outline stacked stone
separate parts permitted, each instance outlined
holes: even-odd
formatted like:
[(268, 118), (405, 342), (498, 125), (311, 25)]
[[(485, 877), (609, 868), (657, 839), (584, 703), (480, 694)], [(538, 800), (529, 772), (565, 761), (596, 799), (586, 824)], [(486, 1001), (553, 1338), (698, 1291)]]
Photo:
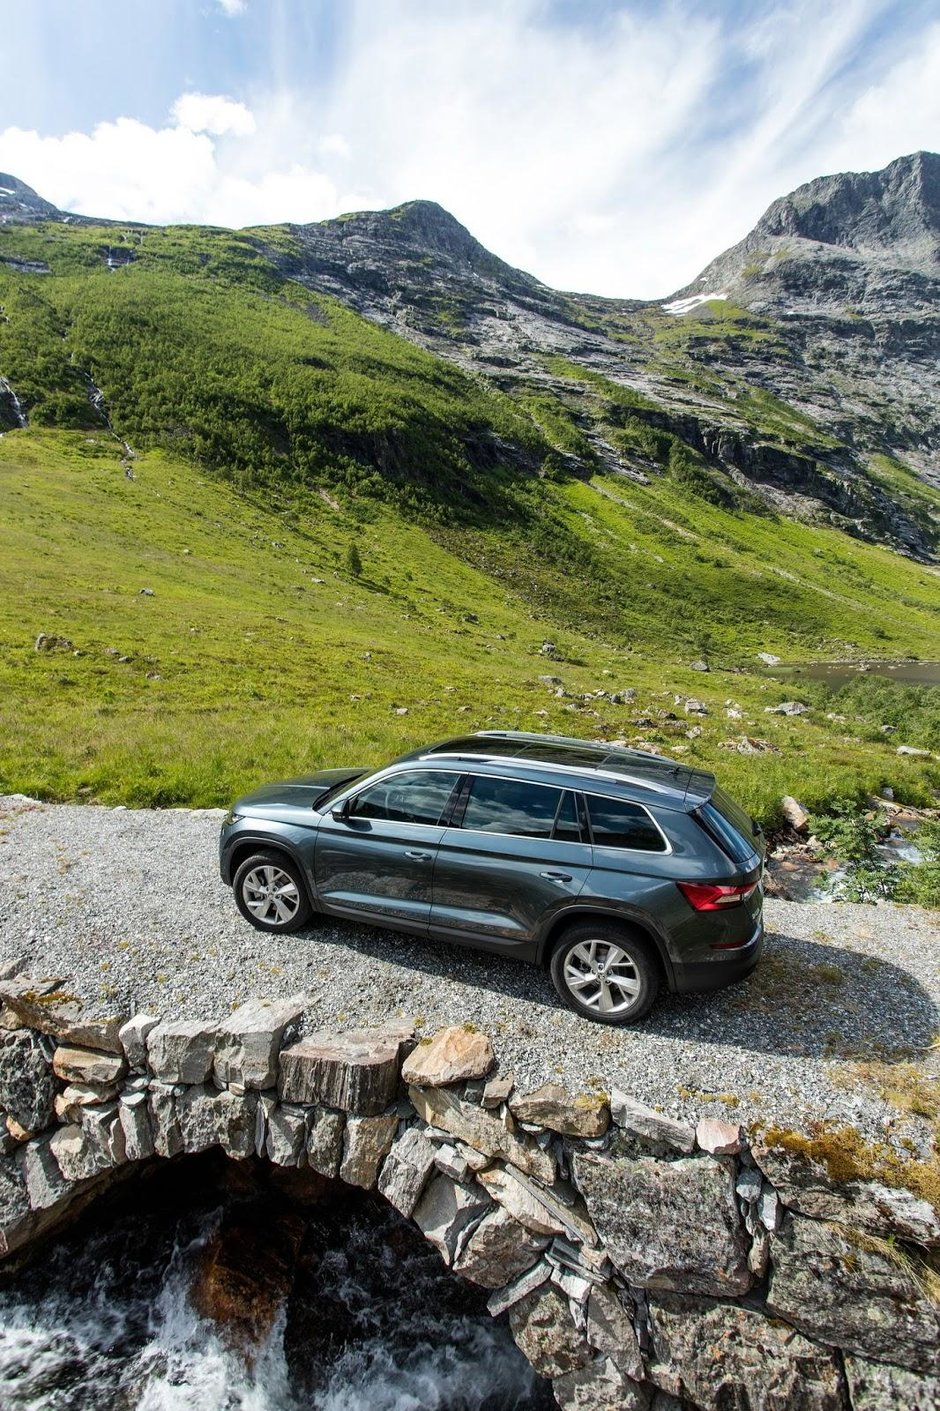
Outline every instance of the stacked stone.
[(250, 1001), (220, 1023), (160, 1022), (153, 1016), (83, 1022), (77, 1003), (25, 980), (0, 987), (0, 1257), (18, 1251), (134, 1163), (219, 1148), (236, 1160), (257, 1156), (380, 1192), (420, 1229), (455, 1273), (489, 1290), (493, 1315), (507, 1314), (513, 1337), (538, 1373), (550, 1378), (561, 1408), (800, 1408), (806, 1411), (878, 1411), (895, 1405), (925, 1411), (940, 1404), (940, 1315), (917, 1281), (917, 1259), (940, 1251), (940, 1222), (931, 1206), (908, 1193), (869, 1183), (836, 1187), (824, 1171), (779, 1149), (749, 1145), (739, 1127), (712, 1119), (687, 1127), (623, 1094), (572, 1096), (555, 1083), (521, 1094), (510, 1074), (498, 1073), (491, 1040), (470, 1027), (450, 1028), (417, 1045), (410, 1027), (297, 1036), (304, 1000)]

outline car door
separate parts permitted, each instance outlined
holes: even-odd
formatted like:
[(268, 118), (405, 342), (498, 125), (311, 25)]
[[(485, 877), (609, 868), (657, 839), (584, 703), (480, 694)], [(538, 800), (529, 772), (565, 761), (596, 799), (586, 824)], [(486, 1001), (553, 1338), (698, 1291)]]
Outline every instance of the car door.
[(336, 812), (328, 811), (318, 826), (314, 857), (314, 875), (318, 902), (326, 912), (363, 920), (372, 920), (421, 933), (426, 931), (431, 907), (431, 882), (438, 845), (445, 828), (440, 821), (462, 776), (458, 770), (400, 770), (371, 783)]
[(433, 936), (522, 952), (532, 948), (546, 918), (569, 903), (581, 891), (591, 867), (591, 849), (582, 839), (576, 796), (560, 787), (490, 775), (471, 775), (464, 786), (452, 823), (443, 833), (435, 867), (430, 929)]

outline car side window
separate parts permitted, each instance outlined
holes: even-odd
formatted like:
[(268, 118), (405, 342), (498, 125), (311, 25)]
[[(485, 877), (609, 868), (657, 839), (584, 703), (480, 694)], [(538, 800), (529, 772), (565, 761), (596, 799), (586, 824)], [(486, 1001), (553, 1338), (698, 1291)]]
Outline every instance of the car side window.
[(472, 779), (461, 826), (465, 829), (535, 838), (551, 838), (560, 801), (561, 791), (552, 787), (520, 781), (481, 776)]
[(438, 824), (445, 807), (460, 776), (455, 772), (429, 770), (395, 774), (367, 788), (354, 799), (350, 805), (349, 816), (355, 818), (432, 825)]
[(667, 843), (644, 806), (607, 797), (588, 794), (587, 798), (593, 843), (598, 846), (656, 852), (666, 851)]

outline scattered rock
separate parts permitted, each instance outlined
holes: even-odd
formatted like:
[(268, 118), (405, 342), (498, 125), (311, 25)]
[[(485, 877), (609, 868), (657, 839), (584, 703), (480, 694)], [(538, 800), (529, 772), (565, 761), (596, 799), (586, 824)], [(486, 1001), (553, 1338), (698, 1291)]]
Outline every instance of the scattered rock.
[(766, 713), (792, 717), (801, 716), (808, 713), (810, 708), (804, 703), (793, 701), (782, 702), (775, 706), (769, 706), (764, 708)]
[(462, 1026), (453, 1026), (438, 1031), (431, 1039), (420, 1042), (406, 1060), (402, 1068), (402, 1078), (406, 1083), (431, 1087), (441, 1087), (483, 1077), (491, 1071), (496, 1061), (492, 1043), (488, 1035)]
[(783, 796), (781, 800), (781, 810), (786, 820), (797, 833), (807, 833), (810, 819), (809, 814), (797, 800), (791, 796)]
[(58, 650), (73, 650), (73, 642), (63, 636), (54, 634), (41, 633), (35, 639), (34, 648), (35, 652), (50, 652)]
[(775, 666), (780, 664), (781, 658), (769, 652), (761, 652), (756, 655), (760, 661), (769, 666)]
[(905, 745), (897, 746), (896, 753), (901, 756), (907, 756), (921, 758), (931, 758), (931, 752), (926, 749), (913, 747)]
[(155, 595), (153, 589), (146, 587), (139, 589), (139, 595), (143, 596), (152, 597)]
[(227, 1214), (222, 1223), (200, 1251), (190, 1291), (195, 1312), (219, 1326), (231, 1344), (249, 1355), (260, 1349), (268, 1337), (292, 1287), (297, 1256), (303, 1234), (303, 1224), (295, 1214), (267, 1219), (256, 1208)]
[(690, 669), (699, 672), (709, 672), (710, 670), (709, 664), (705, 661), (700, 659), (690, 663)]

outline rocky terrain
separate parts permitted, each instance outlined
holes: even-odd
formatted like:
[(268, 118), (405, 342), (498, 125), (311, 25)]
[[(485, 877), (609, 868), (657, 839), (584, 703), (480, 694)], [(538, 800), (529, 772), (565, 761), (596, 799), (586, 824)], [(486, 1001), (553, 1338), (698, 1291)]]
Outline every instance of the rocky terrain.
[[(265, 259), (292, 281), (337, 298), (353, 309), (527, 403), (527, 412), (557, 448), (556, 464), (567, 473), (586, 476), (599, 466), (641, 481), (661, 472), (674, 447), (690, 457), (699, 492), (745, 508), (757, 501), (793, 516), (823, 520), (923, 559), (934, 557), (940, 420), (936, 397), (936, 366), (940, 343), (940, 155), (922, 152), (896, 160), (881, 172), (824, 177), (775, 202), (742, 242), (712, 262), (693, 284), (658, 303), (555, 292), (486, 251), (452, 216), (431, 201), (414, 201), (390, 211), (356, 213), (317, 224), (246, 232)], [(92, 224), (56, 210), (16, 178), (0, 174), (0, 231), (46, 222)], [(109, 270), (133, 260), (144, 227), (115, 227), (114, 243), (101, 248)], [(0, 242), (0, 267), (42, 274), (43, 262), (5, 254)], [(6, 421), (16, 425), (8, 395)]]

